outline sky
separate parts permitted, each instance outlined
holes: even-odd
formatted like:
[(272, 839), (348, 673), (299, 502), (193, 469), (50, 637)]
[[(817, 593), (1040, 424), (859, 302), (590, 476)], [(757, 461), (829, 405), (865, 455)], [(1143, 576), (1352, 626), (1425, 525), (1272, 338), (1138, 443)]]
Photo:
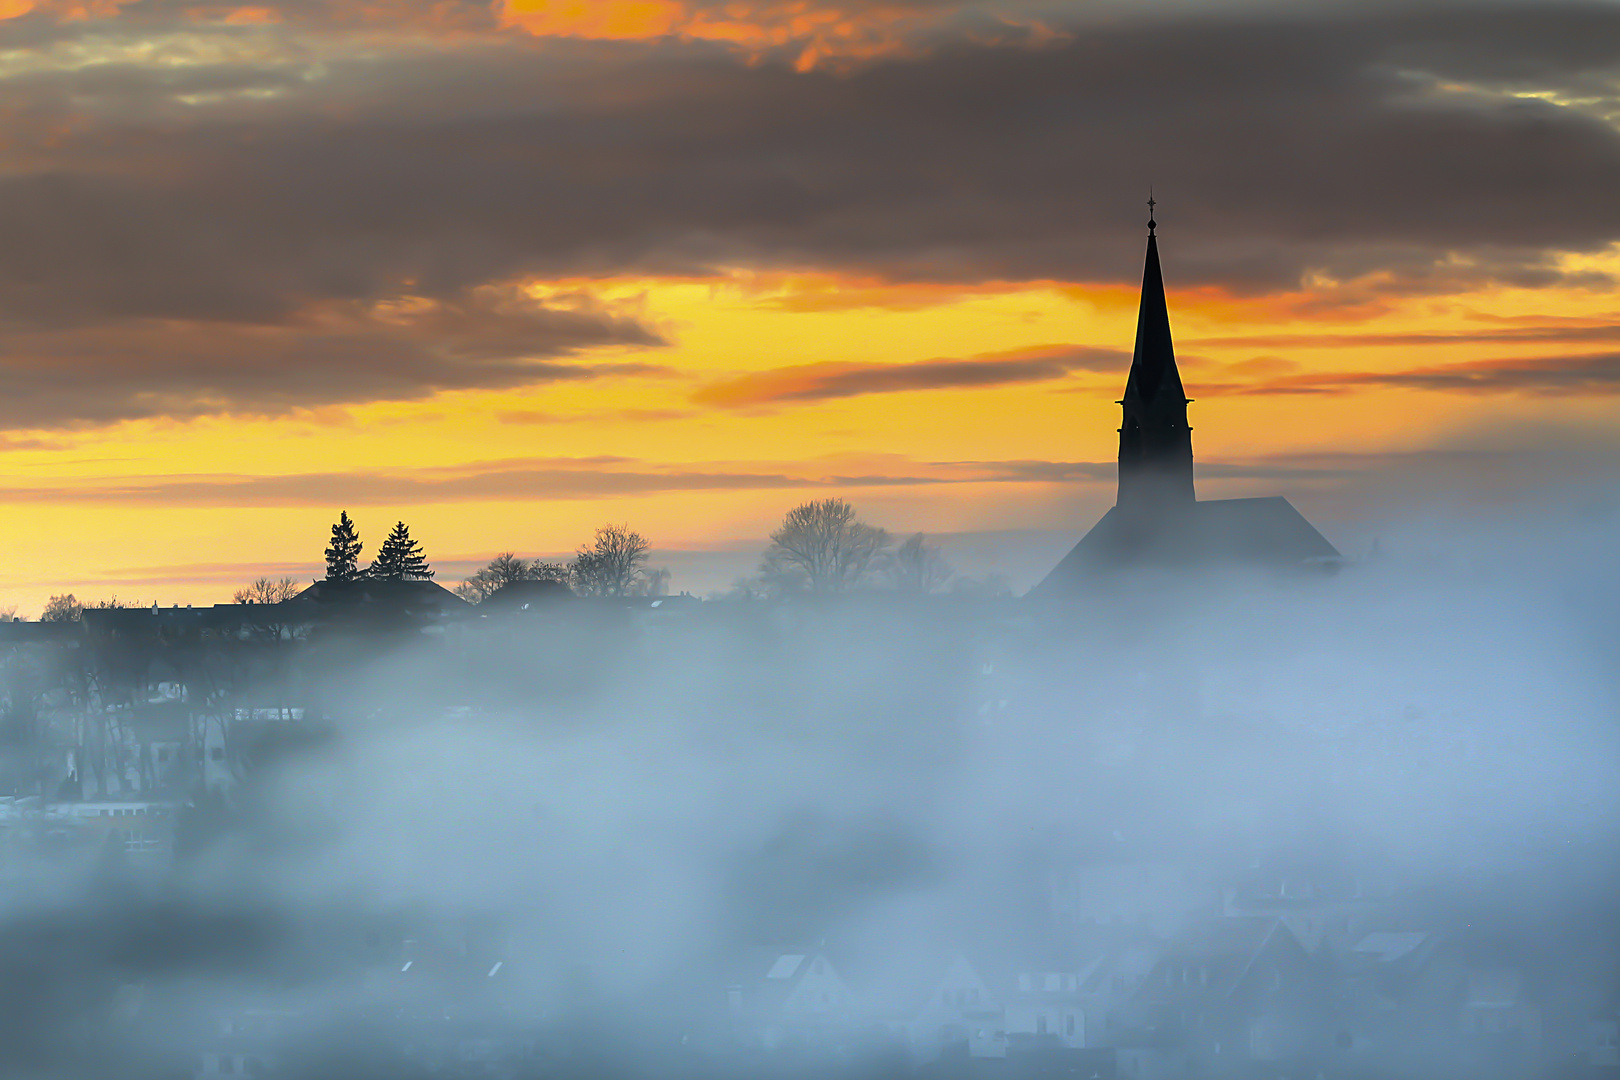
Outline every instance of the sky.
[(1614, 486), (1620, 364), (1620, 4), (1171, 2), (1096, 3), (752, 0), (290, 0), (242, 5), (191, 0), (0, 0), (0, 606), (35, 615), (50, 593), (162, 603), (216, 603), (260, 573), (313, 577), (338, 511), (355, 516), (370, 554), (395, 520), (406, 520), (449, 585), (494, 553), (565, 554), (610, 520), (648, 535), (679, 590), (722, 587), (796, 501), (843, 494), (877, 525), (940, 535), (964, 572), (1011, 568), (1025, 587), (1111, 504), (1118, 399), (1129, 358), (1151, 187), (1203, 497), (1285, 493), (1348, 554), (1360, 554), (1394, 519), (1457, 505), (1505, 506), (1567, 483)]

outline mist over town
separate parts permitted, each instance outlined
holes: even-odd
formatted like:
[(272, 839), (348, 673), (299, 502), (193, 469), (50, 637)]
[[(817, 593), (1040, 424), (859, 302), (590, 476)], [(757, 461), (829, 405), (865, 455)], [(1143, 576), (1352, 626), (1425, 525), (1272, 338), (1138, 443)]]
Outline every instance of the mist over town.
[(641, 1080), (1620, 1080), (1620, 306), (1620, 10), (1613, 3), (1008, 0), (461, 0), (436, 3), (0, 0), (0, 1075), (34, 1080)]

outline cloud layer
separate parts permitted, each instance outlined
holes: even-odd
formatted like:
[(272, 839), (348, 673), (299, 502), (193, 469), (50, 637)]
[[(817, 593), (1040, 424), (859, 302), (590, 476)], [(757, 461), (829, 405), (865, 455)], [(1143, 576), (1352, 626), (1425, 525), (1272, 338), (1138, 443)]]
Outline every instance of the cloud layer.
[(1076, 371), (1123, 372), (1129, 365), (1130, 355), (1117, 350), (1065, 346), (965, 359), (937, 359), (906, 363), (864, 364), (830, 362), (777, 368), (711, 383), (693, 393), (694, 403), (726, 407), (744, 407), (827, 400), (872, 394), (934, 389), (981, 388), (1057, 380)]
[[(1610, 5), (1335, 7), (1305, 14), (1281, 5), (1179, 8), (1094, 22), (1012, 7), (1002, 33), (969, 4), (654, 5), (668, 20), (613, 33), (611, 10), (574, 4), (369, 9), (301, 3), (226, 10), (146, 3), (69, 10), (44, 7), (0, 23), (0, 108), (8, 118), (0, 172), (0, 381), (18, 405), (3, 422), (35, 427), (215, 411), (272, 412), (339, 401), (414, 398), (447, 388), (504, 387), (600, 372), (550, 362), (596, 346), (655, 345), (666, 333), (588, 299), (559, 309), (522, 301), (515, 282), (804, 266), (897, 282), (1130, 281), (1137, 273), (1142, 195), (1154, 183), (1175, 285), (1257, 294), (1327, 280), (1372, 296), (1482, 284), (1602, 283), (1555, 258), (1620, 240), (1620, 10)], [(1015, 372), (944, 360), (900, 370), (808, 368), (703, 391), (717, 404), (831, 397), (914, 384), (963, 385)], [(801, 62), (820, 39), (848, 44), (843, 66)]]

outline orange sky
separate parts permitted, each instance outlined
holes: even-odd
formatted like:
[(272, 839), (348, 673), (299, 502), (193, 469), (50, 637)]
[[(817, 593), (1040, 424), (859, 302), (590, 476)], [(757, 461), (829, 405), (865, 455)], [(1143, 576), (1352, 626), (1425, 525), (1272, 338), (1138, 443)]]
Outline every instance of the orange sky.
[[(4, 374), (17, 381), (113, 340), (109, 373), (214, 364), (227, 372), (278, 333), (357, 335), (403, 344), (435, 332), (483, 349), (482, 323), (554, 312), (647, 332), (567, 345), (549, 354), (577, 367), (546, 378), (425, 382), (402, 391), (251, 407), (192, 399), (157, 382), (102, 419), (15, 419), (0, 437), (0, 604), (32, 615), (52, 592), (166, 603), (213, 603), (259, 572), (315, 574), (330, 521), (348, 508), (371, 549), (395, 519), (405, 519), (452, 585), (469, 565), (501, 550), (547, 555), (570, 551), (604, 521), (627, 521), (668, 551), (754, 544), (796, 500), (841, 493), (890, 530), (943, 533), (1037, 530), (1079, 535), (1110, 502), (1117, 406), (1135, 323), (1135, 280), (999, 272), (1039, 241), (968, 271), (934, 272), (970, 256), (948, 246), (910, 256), (792, 256), (818, 234), (784, 234), (780, 249), (764, 256), (754, 235), (671, 274), (647, 268), (661, 255), (568, 255), (581, 270), (558, 276), (491, 268), (470, 291), (434, 290), (399, 274), (361, 298), (340, 274), (289, 287), (284, 311), (216, 324), (153, 286), (112, 314), (79, 315), (75, 306), (142, 279), (144, 242), (117, 247), (126, 222), (109, 210), (102, 259), (135, 259), (118, 283), (51, 290), (36, 270), (18, 279)], [(1548, 274), (1468, 273), (1470, 254), (1443, 257), (1427, 280), (1374, 259), (1355, 277), (1308, 269), (1297, 281), (1219, 284), (1224, 250), (1236, 267), (1254, 255), (1242, 242), (1222, 249), (1208, 231), (1183, 245), (1173, 190), (1160, 209), (1163, 258), (1205, 495), (1283, 491), (1348, 544), (1369, 500), (1437, 448), (1478, 446), (1485, 431), (1563, 432), (1601, 444), (1613, 430), (1620, 246), (1589, 245), (1582, 255), (1542, 242)], [(0, 119), (0, 152), (18, 177), (56, 166), (156, 183), (198, 174), (154, 149), (199, 116), (267, 126), (286, 97), (331, 82), (330, 97), (299, 104), (297, 115), (339, 124), (397, 93), (330, 72), (374, 55), (460, 54), (531, 39), (587, 49), (649, 46), (723, 74), (708, 50), (729, 50), (746, 72), (775, 64), (835, 96), (852, 72), (943, 63), (940, 43), (969, 5), (513, 0), (489, 5), (270, 7), (8, 4), (0, 18), (39, 37), (0, 53), (0, 91), (21, 87)], [(91, 73), (204, 72), (210, 87), (164, 97), (125, 132), (131, 98), (84, 96)], [(1011, 9), (959, 38), (976, 48), (1061, 49), (1074, 33)], [(654, 64), (641, 53), (537, 53), (560, 103), (599, 65)], [(659, 68), (643, 92), (622, 81), (591, 99), (615, 110), (667, 92), (671, 74)], [(51, 79), (66, 79), (82, 114), (35, 108)], [(1592, 110), (1591, 101), (1517, 88), (1537, 109)], [(1141, 238), (1109, 240), (1110, 266), (1140, 266)], [(682, 226), (682, 249), (733, 225)], [(42, 296), (69, 314), (35, 325), (28, 319)], [(447, 79), (430, 108), (458, 109), (458, 83)], [(709, 589), (725, 582), (677, 576), (673, 587)], [(1436, 92), (1481, 94), (1480, 84), (1450, 82)], [(1124, 202), (1107, 216), (1133, 222), (1141, 211)]]
[[(9, 512), (0, 517), (0, 542), (11, 557), (0, 597), (26, 611), (55, 589), (182, 603), (221, 600), (231, 582), (264, 568), (311, 573), (336, 506), (348, 506), (372, 541), (397, 518), (406, 519), (439, 561), (477, 559), (506, 548), (535, 553), (567, 552), (605, 519), (629, 521), (663, 547), (686, 548), (759, 538), (798, 499), (829, 492), (847, 494), (873, 519), (895, 530), (1080, 529), (1111, 500), (1111, 482), (986, 480), (998, 462), (1107, 462), (1113, 455), (1120, 370), (1082, 371), (1032, 384), (874, 393), (816, 401), (726, 403), (711, 391), (751, 374), (774, 373), (776, 389), (828, 367), (902, 366), (939, 357), (1040, 355), (1058, 346), (1129, 347), (1135, 316), (1127, 291), (1053, 286), (929, 290), (815, 276), (739, 277), (712, 281), (612, 280), (585, 285), (605, 301), (635, 307), (671, 332), (670, 347), (612, 350), (669, 371), (525, 391), (449, 393), (425, 401), (336, 409), (272, 420), (225, 417), (186, 422), (142, 421), (51, 438), (56, 445), (7, 451)], [(1545, 342), (1410, 344), (1409, 334), (1437, 335), (1614, 322), (1610, 296), (1571, 290), (1502, 290), (1398, 302), (1371, 318), (1295, 317), (1274, 302), (1175, 294), (1171, 309), (1193, 411), (1199, 461), (1248, 462), (1313, 454), (1419, 451), (1443, 435), (1506, 422), (1600, 425), (1613, 423), (1611, 403), (1603, 398), (1351, 386), (1319, 393), (1259, 394), (1248, 391), (1319, 374), (1406, 371), (1547, 353)], [(456, 476), (538, 466), (566, 472), (784, 476), (811, 486), (702, 487), (675, 479), (668, 490), (591, 493), (530, 497), (457, 491)], [(216, 486), (336, 471), (429, 479), (439, 486), (426, 494), (369, 499), (221, 490)], [(1205, 494), (1286, 488), (1312, 510), (1310, 481), (1204, 480)], [(179, 487), (190, 479), (217, 485), (196, 496)], [(132, 485), (152, 489), (144, 496), (101, 496)], [(1172, 233), (1163, 246), (1172, 281), (1176, 255)], [(883, 477), (921, 478), (939, 483), (883, 485)]]

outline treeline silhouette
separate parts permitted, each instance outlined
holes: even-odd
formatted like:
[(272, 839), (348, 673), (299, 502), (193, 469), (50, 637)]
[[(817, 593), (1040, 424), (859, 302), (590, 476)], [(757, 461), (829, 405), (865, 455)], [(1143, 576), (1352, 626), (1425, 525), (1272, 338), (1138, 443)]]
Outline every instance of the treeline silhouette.
[[(995, 573), (978, 579), (956, 573), (939, 548), (920, 532), (903, 539), (862, 520), (854, 505), (842, 497), (806, 501), (790, 509), (772, 534), (755, 573), (736, 579), (721, 599), (779, 598), (798, 595), (829, 596), (862, 591), (886, 591), (923, 596), (947, 588), (962, 595), (1011, 596), (1010, 582)], [(669, 592), (671, 571), (650, 566), (651, 544), (646, 536), (624, 523), (605, 523), (566, 562), (518, 555), (514, 550), (503, 550), (450, 591), (467, 603), (480, 604), (504, 588), (524, 582), (549, 582), (585, 597), (656, 597)], [(387, 581), (432, 581), (437, 574), (406, 523), (397, 520), (368, 565), (361, 565), (365, 546), (358, 526), (345, 509), (331, 527), (322, 582), (334, 586)], [(308, 587), (291, 576), (260, 577), (233, 592), (232, 604), (276, 605), (296, 598)], [(86, 604), (69, 592), (51, 595), (39, 616), (41, 623), (78, 621), (85, 610), (150, 608), (157, 604), (122, 601), (115, 596)], [(0, 610), (0, 621), (23, 620), (14, 609)]]

